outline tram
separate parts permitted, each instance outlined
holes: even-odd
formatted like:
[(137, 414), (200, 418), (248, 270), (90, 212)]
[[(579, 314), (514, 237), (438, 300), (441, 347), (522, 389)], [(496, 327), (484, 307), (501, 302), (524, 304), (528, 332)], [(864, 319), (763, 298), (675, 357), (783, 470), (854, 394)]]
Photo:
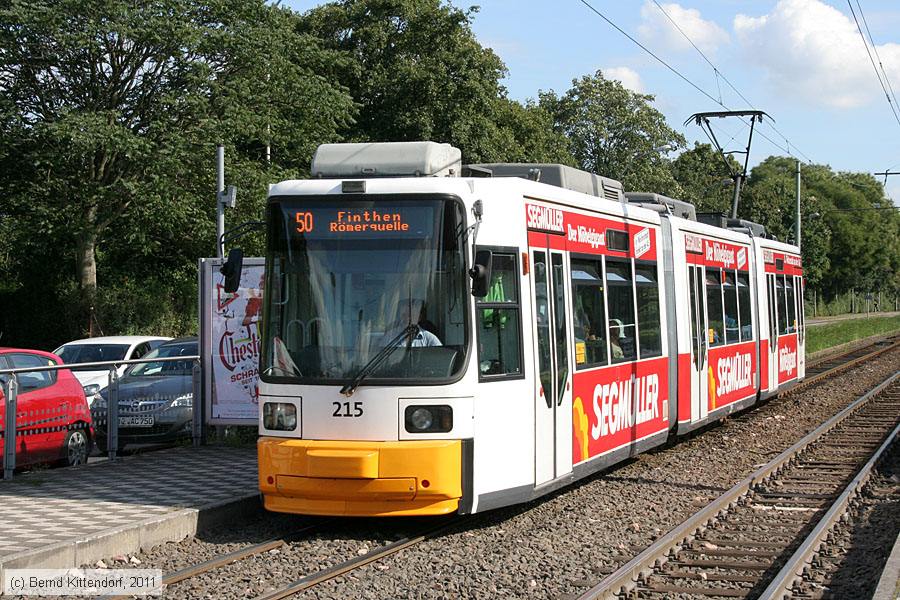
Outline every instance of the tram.
[(804, 378), (803, 264), (797, 247), (770, 239), (756, 224), (695, 214), (694, 206), (653, 193), (626, 193), (620, 182), (557, 164), (462, 164), (459, 150), (443, 143), (323, 144), (314, 155), (311, 179), (280, 182), (270, 188), (266, 213), (267, 245), (259, 393), (259, 485), (267, 510), (312, 515), (429, 515), (479, 512), (531, 500), (775, 394)]

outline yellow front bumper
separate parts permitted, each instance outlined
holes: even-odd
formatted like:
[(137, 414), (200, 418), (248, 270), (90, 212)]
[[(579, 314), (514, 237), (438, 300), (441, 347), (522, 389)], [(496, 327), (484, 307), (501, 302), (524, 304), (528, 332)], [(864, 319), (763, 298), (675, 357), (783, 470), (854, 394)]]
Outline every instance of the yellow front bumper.
[(445, 440), (383, 442), (326, 441), (261, 437), (258, 442), (259, 484), (266, 509), (278, 512), (318, 515), (392, 516), (448, 514), (457, 510), (462, 493), (462, 445), (460, 440)]

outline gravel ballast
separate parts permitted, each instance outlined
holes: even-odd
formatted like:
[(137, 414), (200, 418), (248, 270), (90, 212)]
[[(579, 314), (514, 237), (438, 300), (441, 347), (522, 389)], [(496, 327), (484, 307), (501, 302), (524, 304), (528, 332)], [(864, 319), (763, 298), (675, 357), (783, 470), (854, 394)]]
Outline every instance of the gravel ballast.
[(810, 575), (798, 586), (801, 591), (814, 598), (840, 599), (845, 598), (870, 598), (874, 593), (886, 561), (900, 532), (900, 443), (895, 442), (852, 507), (849, 521), (837, 523), (832, 531), (833, 537), (819, 552), (813, 562), (814, 568)]
[[(579, 594), (630, 559), (653, 541), (900, 368), (900, 350), (894, 350), (814, 387), (767, 403), (665, 449), (646, 454), (531, 503), (474, 516), (459, 531), (427, 541), (304, 592), (298, 598), (523, 598), (558, 598)], [(166, 591), (166, 598), (246, 598), (364, 553), (376, 546), (413, 534), (430, 522), (422, 519), (329, 519), (315, 536), (175, 585)], [(253, 521), (137, 555), (141, 568), (161, 568), (167, 573), (300, 528), (309, 518), (270, 514)], [(109, 566), (120, 566), (111, 558)]]

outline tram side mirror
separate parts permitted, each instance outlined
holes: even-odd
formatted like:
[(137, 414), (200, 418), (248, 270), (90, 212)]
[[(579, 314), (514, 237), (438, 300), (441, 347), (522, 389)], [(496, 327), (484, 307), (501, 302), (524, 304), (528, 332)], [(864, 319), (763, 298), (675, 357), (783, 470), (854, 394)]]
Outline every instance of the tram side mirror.
[(469, 272), (472, 282), (472, 296), (479, 298), (483, 298), (487, 295), (491, 278), (492, 251), (488, 250), (480, 250), (476, 252), (473, 266)]
[(219, 270), (225, 278), (224, 284), (224, 288), (227, 293), (232, 293), (236, 292), (240, 284), (240, 280), (242, 271), (243, 254), (241, 248), (232, 248), (229, 252), (227, 260)]

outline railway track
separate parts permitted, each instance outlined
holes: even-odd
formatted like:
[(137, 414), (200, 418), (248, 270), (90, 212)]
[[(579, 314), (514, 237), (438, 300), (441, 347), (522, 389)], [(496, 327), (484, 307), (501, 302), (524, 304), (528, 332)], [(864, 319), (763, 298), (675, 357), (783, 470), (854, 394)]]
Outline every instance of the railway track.
[(787, 393), (794, 393), (807, 388), (826, 378), (842, 373), (856, 365), (876, 357), (899, 346), (900, 346), (900, 335), (892, 335), (875, 342), (838, 355), (828, 357), (807, 365), (805, 379)]
[(473, 518), (457, 517), (450, 517), (440, 525), (423, 528), (420, 532), (374, 549), (363, 555), (351, 559), (288, 583), (279, 588), (258, 596), (255, 600), (277, 600), (288, 597), (319, 584), (357, 569), (391, 555), (404, 549), (447, 532), (463, 522), (471, 524)]
[(781, 598), (787, 596), (820, 545), (825, 541), (831, 528), (846, 512), (851, 498), (861, 489), (879, 458), (900, 433), (900, 376), (898, 372), (687, 520), (581, 596), (580, 600), (599, 598), (724, 598)]
[[(357, 569), (426, 540), (450, 531), (465, 519), (468, 526), (476, 516), (464, 518), (449, 518), (443, 523), (423, 528), (418, 532), (388, 544), (377, 547), (365, 554), (304, 576), (288, 583), (281, 587), (258, 596), (256, 600), (273, 600), (288, 597), (319, 584)], [(221, 568), (280, 548), (306, 536), (312, 535), (332, 519), (305, 526), (286, 535), (277, 537), (239, 549), (167, 574), (163, 578), (163, 586), (170, 586)], [(863, 361), (871, 359), (900, 345), (900, 335), (889, 338), (836, 357), (832, 357), (807, 366), (808, 379), (792, 388), (791, 392), (804, 388), (824, 378), (840, 373)], [(129, 596), (106, 596), (106, 600), (125, 598)]]
[[(358, 556), (325, 569), (304, 576), (258, 596), (255, 600), (274, 600), (287, 597), (391, 555), (404, 549), (451, 530), (465, 519), (457, 517), (451, 517), (438, 524), (433, 522), (416, 533), (390, 543), (374, 548), (362, 556)], [(164, 588), (216, 570), (223, 567), (278, 549), (304, 537), (317, 532), (328, 523), (333, 523), (333, 519), (324, 521), (302, 527), (285, 536), (274, 538), (236, 550), (164, 575), (162, 581)], [(122, 595), (120, 596), (104, 596), (100, 600), (122, 600), (132, 596)], [(465, 521), (470, 524), (472, 519)]]
[[(270, 539), (254, 544), (217, 556), (213, 558), (170, 573), (163, 576), (163, 586), (169, 586), (183, 581), (218, 569), (223, 567), (282, 547), (303, 536), (314, 532), (323, 526), (325, 522), (310, 524), (297, 529), (286, 535)], [(123, 600), (132, 596), (126, 595), (109, 595), (103, 596), (99, 600)]]

